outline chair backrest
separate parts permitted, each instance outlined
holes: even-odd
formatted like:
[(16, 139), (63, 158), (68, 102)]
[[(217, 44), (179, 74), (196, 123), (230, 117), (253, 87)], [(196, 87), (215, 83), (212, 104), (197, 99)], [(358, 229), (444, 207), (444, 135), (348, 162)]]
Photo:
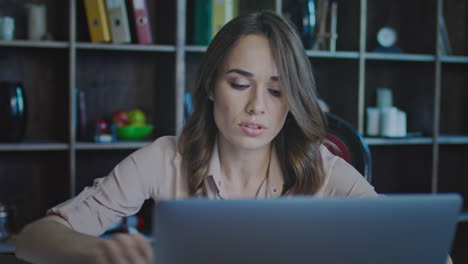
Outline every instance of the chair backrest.
[(334, 154), (342, 158), (349, 163), (365, 177), (368, 182), (371, 182), (371, 154), (368, 146), (359, 132), (347, 121), (327, 111), (325, 114), (328, 124), (325, 137), (329, 142), (325, 142), (325, 146)]

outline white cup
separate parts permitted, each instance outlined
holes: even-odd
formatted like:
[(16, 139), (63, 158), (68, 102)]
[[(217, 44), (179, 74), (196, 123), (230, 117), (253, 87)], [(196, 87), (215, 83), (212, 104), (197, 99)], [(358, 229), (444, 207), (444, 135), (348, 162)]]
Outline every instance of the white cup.
[(47, 29), (47, 24), (46, 5), (32, 4), (26, 4), (28, 20), (28, 40), (41, 40), (46, 35)]
[(388, 88), (377, 88), (377, 107), (379, 108), (383, 108), (392, 107), (393, 105), (393, 97), (392, 90)]
[(405, 137), (407, 134), (407, 117), (405, 112), (400, 110), (398, 112), (398, 134), (397, 136), (401, 137)]
[(381, 136), (388, 137), (394, 137), (398, 136), (398, 130), (399, 132), (398, 123), (398, 109), (395, 107), (387, 107), (381, 109), (380, 122), (381, 132)]
[(0, 28), (0, 39), (3, 40), (13, 40), (14, 38), (15, 25), (15, 21), (13, 17), (10, 17), (6, 16), (2, 18), (1, 17)]
[(379, 136), (380, 132), (380, 109), (373, 107), (367, 107), (366, 109), (367, 119), (366, 121), (367, 125), (366, 134), (369, 136)]

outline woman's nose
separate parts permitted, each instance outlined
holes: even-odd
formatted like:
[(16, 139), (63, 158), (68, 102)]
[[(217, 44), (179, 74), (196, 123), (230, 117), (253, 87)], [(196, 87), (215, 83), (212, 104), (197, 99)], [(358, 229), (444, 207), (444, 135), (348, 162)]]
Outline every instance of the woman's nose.
[(264, 114), (265, 112), (265, 108), (263, 100), (262, 95), (259, 94), (259, 91), (254, 91), (252, 92), (247, 105), (246, 108), (247, 113), (252, 114)]

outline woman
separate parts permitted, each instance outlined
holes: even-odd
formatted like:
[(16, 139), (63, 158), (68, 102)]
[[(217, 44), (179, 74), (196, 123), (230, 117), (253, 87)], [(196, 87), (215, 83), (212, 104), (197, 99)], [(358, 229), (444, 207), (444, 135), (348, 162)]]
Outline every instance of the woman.
[[(376, 196), (375, 191), (355, 169), (341, 159), (333, 155), (322, 145), (324, 132), (324, 117), (318, 105), (311, 68), (300, 39), (289, 22), (271, 12), (256, 12), (243, 16), (237, 17), (221, 29), (208, 48), (200, 67), (194, 98), (195, 111), (185, 127), (180, 137), (163, 137), (132, 154), (123, 161), (105, 178), (97, 179), (92, 187), (85, 188), (77, 197), (51, 209), (47, 217), (27, 226), (19, 237), (17, 248), (17, 256), (34, 263), (66, 262), (89, 263), (150, 263), (152, 259), (151, 247), (140, 235), (118, 234), (112, 241), (95, 238), (122, 217), (136, 213), (145, 199), (179, 199), (195, 196), (204, 196), (215, 199), (256, 198), (275, 198), (281, 195), (310, 194), (321, 196)], [(49, 239), (46, 243), (42, 238), (46, 233)]]

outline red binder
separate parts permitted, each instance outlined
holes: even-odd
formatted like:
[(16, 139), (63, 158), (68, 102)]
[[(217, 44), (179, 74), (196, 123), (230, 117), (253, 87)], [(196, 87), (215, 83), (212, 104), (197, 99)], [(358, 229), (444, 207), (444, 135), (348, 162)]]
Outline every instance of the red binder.
[(149, 23), (149, 19), (147, 7), (146, 0), (130, 0), (133, 12), (133, 16), (136, 34), (138, 43), (143, 44), (152, 44), (152, 39), (151, 28)]

